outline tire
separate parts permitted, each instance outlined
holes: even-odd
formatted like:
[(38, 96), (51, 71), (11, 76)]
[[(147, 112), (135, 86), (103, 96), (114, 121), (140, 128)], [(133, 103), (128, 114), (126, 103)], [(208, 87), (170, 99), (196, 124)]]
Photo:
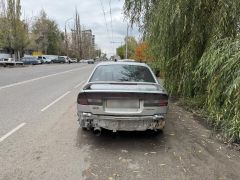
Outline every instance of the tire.
[(153, 132), (157, 135), (159, 135), (163, 134), (163, 129), (157, 129), (159, 130)]
[(85, 127), (82, 127), (80, 128), (84, 131), (85, 131), (89, 130)]

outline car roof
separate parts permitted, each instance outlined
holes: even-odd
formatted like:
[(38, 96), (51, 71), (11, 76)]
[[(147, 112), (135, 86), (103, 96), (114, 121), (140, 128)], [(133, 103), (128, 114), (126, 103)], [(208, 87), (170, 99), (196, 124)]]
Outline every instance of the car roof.
[(136, 62), (136, 60), (132, 59), (121, 59), (116, 61), (120, 62)]
[(123, 61), (117, 62), (119, 61), (115, 62), (111, 61), (112, 62), (102, 62), (97, 65), (97, 66), (108, 65), (114, 65), (118, 64), (127, 65), (132, 65), (141, 66), (148, 67), (148, 65), (144, 63), (134, 62), (129, 62)]

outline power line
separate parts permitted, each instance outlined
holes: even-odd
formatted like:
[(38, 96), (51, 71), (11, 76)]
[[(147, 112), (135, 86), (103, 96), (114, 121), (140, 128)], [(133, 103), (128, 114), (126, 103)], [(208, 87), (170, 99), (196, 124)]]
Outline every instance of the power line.
[(112, 13), (111, 0), (109, 0), (109, 4), (110, 12), (111, 23), (111, 27), (112, 39), (113, 41), (113, 30), (112, 17)]
[(109, 35), (109, 31), (107, 23), (105, 10), (104, 7), (102, 0), (99, 0), (100, 2), (103, 13), (106, 27), (108, 35)]
[[(113, 37), (113, 30), (112, 17), (112, 13), (111, 0), (109, 0), (109, 4), (110, 14), (111, 26), (111, 30), (112, 40), (112, 42), (114, 38)], [(113, 54), (115, 53), (115, 49), (114, 44), (112, 44), (112, 48)]]

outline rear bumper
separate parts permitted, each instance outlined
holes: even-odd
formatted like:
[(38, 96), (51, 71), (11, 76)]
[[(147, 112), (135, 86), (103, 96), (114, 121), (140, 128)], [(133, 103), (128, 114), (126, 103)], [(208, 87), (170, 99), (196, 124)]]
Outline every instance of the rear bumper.
[(78, 114), (79, 118), (79, 122), (81, 127), (84, 127), (89, 129), (94, 128), (102, 128), (114, 131), (114, 132), (119, 131), (144, 131), (149, 130), (147, 129), (154, 130), (163, 129), (165, 125), (165, 119), (164, 114), (149, 116), (114, 116), (98, 115), (94, 115), (90, 113), (79, 112)]

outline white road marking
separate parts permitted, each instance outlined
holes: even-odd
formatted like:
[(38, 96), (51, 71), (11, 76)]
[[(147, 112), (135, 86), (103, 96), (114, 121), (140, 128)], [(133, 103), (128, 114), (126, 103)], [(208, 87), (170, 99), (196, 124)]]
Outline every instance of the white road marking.
[(74, 87), (76, 89), (80, 87), (80, 86), (84, 84), (84, 81), (80, 83)]
[(58, 73), (53, 74), (40, 77), (28, 80), (15, 83), (3, 86), (0, 87), (0, 90), (16, 86), (28, 83), (39, 80), (54, 76), (60, 75), (75, 71), (86, 68), (87, 67), (89, 66), (86, 66), (84, 67), (73, 69), (66, 71)]
[(23, 123), (21, 124), (12, 130), (2, 137), (0, 139), (0, 144), (2, 142), (14, 133), (20, 129), (27, 124), (25, 123)]
[(42, 109), (41, 112), (43, 112), (56, 103), (62, 99), (72, 91), (69, 91), (67, 92), (61, 96), (51, 103)]

